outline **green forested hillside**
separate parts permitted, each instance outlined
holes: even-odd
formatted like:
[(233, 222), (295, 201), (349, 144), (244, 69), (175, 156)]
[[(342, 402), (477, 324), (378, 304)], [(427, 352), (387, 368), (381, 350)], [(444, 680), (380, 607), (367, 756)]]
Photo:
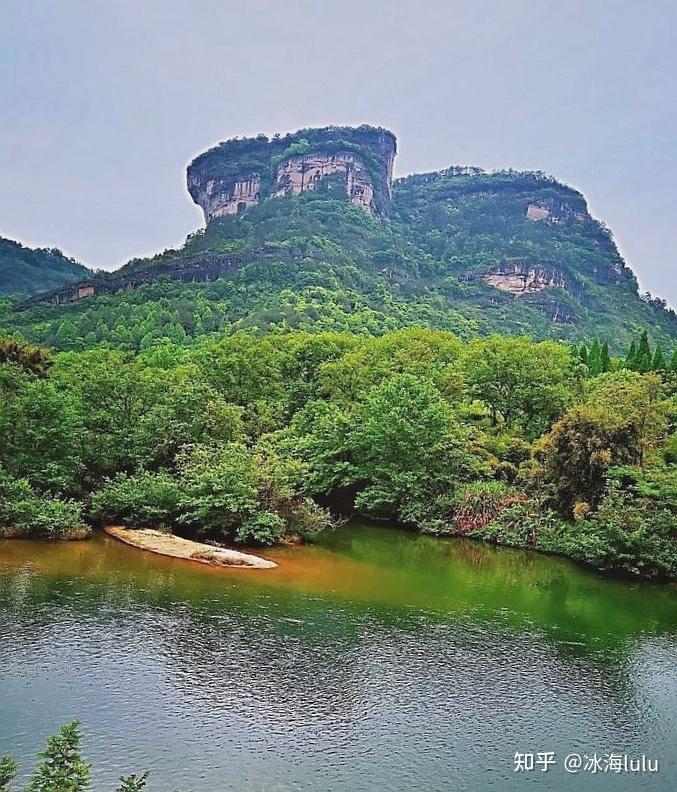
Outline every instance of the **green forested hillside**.
[[(392, 220), (374, 219), (332, 190), (301, 193), (298, 197), (267, 200), (239, 215), (219, 218), (189, 237), (183, 247), (146, 260), (134, 260), (114, 276), (118, 278), (199, 259), (203, 255), (238, 259), (234, 275), (209, 283), (176, 282), (164, 276), (137, 289), (85, 299), (69, 305), (38, 305), (17, 314), (6, 302), (0, 323), (7, 331), (18, 332), (30, 341), (65, 349), (80, 349), (104, 342), (132, 350), (145, 349), (160, 337), (187, 344), (204, 335), (214, 333), (343, 330), (372, 335), (411, 325), (451, 330), (463, 338), (494, 332), (528, 334), (539, 339), (581, 340), (597, 336), (619, 352), (645, 327), (653, 339), (669, 350), (677, 334), (677, 316), (659, 301), (639, 297), (635, 277), (621, 259), (608, 230), (588, 216), (582, 195), (541, 175), (512, 173), (492, 174), (465, 170), (410, 177), (395, 182)], [(541, 288), (516, 296), (489, 283), (485, 278), (531, 278), (534, 274)], [(536, 221), (527, 217), (528, 206), (548, 207), (552, 217)]]
[(0, 238), (0, 294), (28, 295), (57, 288), (69, 282), (76, 282), (92, 274), (87, 268), (74, 260), (66, 257), (57, 249), (31, 249), (11, 240)]
[[(512, 299), (512, 312), (531, 307), (551, 320), (547, 335), (569, 339), (594, 334), (608, 339), (610, 343), (624, 343), (638, 326), (649, 326), (657, 336), (677, 334), (677, 316), (666, 309), (665, 301), (639, 296), (636, 277), (623, 260), (615, 244), (610, 230), (590, 215), (583, 194), (541, 173), (507, 171), (488, 173), (472, 168), (452, 168), (440, 172), (416, 175), (394, 182), (398, 230), (407, 238), (440, 261), (444, 273), (473, 284), (494, 281), (538, 277), (540, 289), (526, 290)], [(496, 289), (492, 289), (490, 299), (494, 301)]]

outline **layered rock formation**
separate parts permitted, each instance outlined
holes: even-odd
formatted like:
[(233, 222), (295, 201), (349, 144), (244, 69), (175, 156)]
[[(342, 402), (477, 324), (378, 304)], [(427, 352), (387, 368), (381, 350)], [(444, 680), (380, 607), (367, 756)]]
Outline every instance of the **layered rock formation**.
[(587, 215), (587, 208), (578, 206), (572, 206), (565, 202), (558, 202), (546, 201), (548, 202), (529, 203), (526, 209), (526, 216), (528, 219), (536, 222), (546, 220), (556, 223), (565, 222), (572, 219), (578, 222), (585, 222)]
[[(642, 325), (664, 340), (677, 334), (677, 316), (658, 301), (639, 298), (637, 281), (620, 254), (608, 229), (590, 215), (583, 194), (540, 172), (495, 171), (463, 166), (391, 180), (397, 141), (389, 131), (365, 126), (308, 129), (289, 135), (227, 141), (201, 155), (187, 168), (190, 193), (204, 211), (208, 227), (189, 237), (183, 247), (145, 260), (134, 260), (114, 274), (93, 274), (85, 269), (78, 284), (46, 283), (49, 291), (15, 306), (21, 310), (42, 302), (55, 305), (16, 319), (15, 328), (29, 327), (33, 338), (55, 339), (62, 315), (79, 313), (59, 306), (64, 303), (99, 304), (98, 296), (125, 292), (161, 279), (191, 284), (226, 278), (233, 282), (213, 289), (147, 288), (129, 303), (184, 293), (186, 301), (216, 301), (219, 315), (238, 327), (330, 327), (344, 311), (367, 310), (377, 328), (413, 322), (469, 333), (475, 331), (530, 332), (541, 337), (588, 338), (595, 334), (627, 344)], [(379, 217), (390, 216), (393, 222), (355, 223), (360, 211)], [(226, 216), (249, 212), (246, 222), (227, 222)], [(341, 201), (317, 201), (324, 193)], [(43, 317), (53, 316), (56, 330)], [(189, 322), (187, 332), (198, 324)]]
[(120, 274), (100, 273), (88, 280), (73, 284), (28, 298), (16, 306), (18, 310), (24, 310), (34, 305), (43, 303), (62, 304), (74, 302), (97, 295), (126, 292), (163, 277), (188, 283), (200, 283), (212, 281), (234, 273), (238, 268), (241, 262), (238, 256), (213, 253), (206, 253), (198, 255), (165, 257), (148, 267), (136, 271), (124, 267)]
[(318, 152), (313, 154), (288, 157), (281, 162), (277, 169), (275, 196), (280, 197), (299, 194), (306, 190), (314, 190), (322, 186), (337, 186), (344, 190), (352, 202), (372, 215), (376, 214), (374, 202), (374, 187), (368, 170), (360, 158), (351, 152), (341, 152), (334, 154)]
[(187, 169), (187, 186), (192, 198), (204, 210), (206, 223), (223, 215), (239, 213), (267, 198), (293, 196), (308, 190), (337, 190), (353, 203), (374, 216), (384, 216), (390, 213), (393, 163), (396, 151), (396, 138), (385, 129), (362, 126), (358, 128), (338, 127), (301, 130), (283, 137), (277, 136), (270, 139), (262, 135), (252, 139), (236, 139), (225, 142), (197, 157)]
[(256, 174), (242, 176), (237, 179), (209, 179), (205, 184), (197, 177), (189, 178), (188, 187), (194, 199), (203, 209), (208, 220), (220, 216), (239, 213), (259, 202), (261, 193), (261, 178)]
[(525, 263), (510, 263), (493, 268), (481, 276), (483, 281), (494, 287), (518, 297), (539, 292), (546, 288), (554, 286), (567, 289), (567, 281), (563, 273), (557, 269), (532, 266)]

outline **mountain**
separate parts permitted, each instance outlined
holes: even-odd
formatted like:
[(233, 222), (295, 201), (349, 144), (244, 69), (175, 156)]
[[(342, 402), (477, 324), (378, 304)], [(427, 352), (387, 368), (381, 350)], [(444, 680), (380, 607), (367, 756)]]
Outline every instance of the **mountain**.
[(72, 259), (65, 257), (57, 248), (49, 249), (45, 248), (31, 249), (11, 240), (0, 237), (0, 295), (7, 294), (27, 295), (58, 288), (65, 284), (78, 281), (92, 275), (91, 270)]
[(610, 231), (590, 215), (584, 195), (544, 174), (459, 167), (391, 180), (397, 140), (385, 129), (366, 127), (308, 129), (284, 136), (227, 140), (196, 158), (187, 168), (188, 191), (205, 213), (206, 227), (189, 236), (182, 248), (131, 262), (121, 269), (26, 300), (0, 319), (4, 327), (22, 332), (30, 340), (63, 348), (107, 342), (137, 350), (167, 336), (180, 343), (211, 332), (329, 329), (374, 333), (414, 324), (452, 330), (463, 337), (496, 331), (570, 340), (599, 337), (620, 351), (645, 327), (654, 339), (670, 349), (677, 338), (677, 317), (661, 300), (639, 297), (636, 278), (621, 257)]
[(644, 324), (657, 336), (674, 336), (677, 331), (677, 318), (661, 300), (639, 297), (637, 279), (620, 254), (609, 229), (590, 215), (584, 195), (542, 173), (506, 171), (488, 173), (476, 168), (453, 167), (440, 172), (411, 176), (394, 182), (394, 205), (400, 230), (411, 241), (443, 263), (444, 273), (474, 286), (488, 286), (484, 293), (494, 303), (497, 290), (507, 297), (513, 317), (526, 308), (533, 309), (549, 319), (550, 327), (539, 334), (571, 339), (598, 334), (612, 342), (626, 340), (628, 332)]

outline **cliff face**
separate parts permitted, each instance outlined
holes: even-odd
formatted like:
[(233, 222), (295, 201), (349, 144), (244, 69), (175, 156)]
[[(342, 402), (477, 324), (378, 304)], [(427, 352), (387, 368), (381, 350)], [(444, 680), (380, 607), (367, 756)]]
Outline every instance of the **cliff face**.
[(361, 159), (351, 152), (340, 152), (332, 155), (318, 152), (313, 154), (293, 156), (283, 160), (277, 169), (275, 196), (280, 197), (299, 194), (306, 190), (314, 190), (324, 186), (328, 188), (337, 187), (345, 191), (352, 203), (373, 215), (377, 214), (374, 199), (374, 187), (369, 172)]
[(636, 279), (622, 259), (609, 231), (590, 215), (584, 195), (544, 174), (509, 171), (486, 172), (478, 168), (453, 167), (443, 171), (408, 177), (395, 182), (395, 215), (417, 243), (445, 262), (447, 271), (469, 285), (484, 284), (497, 291), (486, 296), (493, 302), (501, 291), (523, 306), (538, 310), (554, 325), (573, 325), (614, 305), (638, 300)]
[(536, 267), (526, 264), (512, 263), (493, 268), (481, 276), (483, 281), (494, 287), (518, 297), (539, 292), (546, 288), (554, 286), (567, 289), (567, 280), (561, 271), (551, 268)]
[(259, 203), (261, 192), (261, 178), (256, 174), (242, 176), (237, 179), (210, 179), (204, 182), (198, 177), (194, 175), (188, 179), (188, 188), (193, 198), (203, 209), (207, 221), (219, 216), (236, 214)]
[(242, 262), (238, 256), (210, 252), (199, 255), (167, 256), (150, 267), (134, 271), (127, 271), (125, 267), (118, 273), (98, 273), (95, 277), (31, 297), (16, 305), (16, 309), (22, 311), (39, 304), (47, 304), (60, 305), (75, 302), (89, 297), (127, 292), (164, 277), (186, 283), (206, 283), (235, 273)]
[(363, 126), (358, 128), (334, 127), (301, 130), (283, 137), (242, 139), (227, 141), (201, 155), (192, 162), (187, 171), (187, 185), (192, 198), (204, 211), (206, 222), (224, 215), (240, 213), (268, 198), (296, 195), (308, 190), (321, 191), (337, 190), (348, 196), (349, 200), (373, 216), (384, 216), (390, 213), (393, 163), (396, 151), (396, 138), (387, 130)]

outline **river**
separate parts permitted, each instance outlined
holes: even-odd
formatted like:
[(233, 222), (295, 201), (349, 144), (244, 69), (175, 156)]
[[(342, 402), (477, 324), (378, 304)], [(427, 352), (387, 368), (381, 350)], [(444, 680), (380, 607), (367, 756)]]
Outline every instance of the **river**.
[[(141, 552), (103, 536), (70, 545), (0, 540), (0, 753), (13, 753), (25, 774), (47, 736), (68, 720), (79, 717), (86, 733), (85, 754), (93, 764), (94, 791), (112, 790), (122, 771), (152, 770), (148, 791), (239, 792), (359, 792), (456, 792), (460, 790), (677, 790), (677, 587), (607, 580), (561, 559), (457, 540), (445, 541), (389, 528), (355, 524), (325, 535), (318, 545), (277, 549), (265, 554), (279, 562), (278, 570), (219, 570)], [(613, 752), (659, 760), (658, 773), (566, 773), (562, 763), (570, 753), (602, 756)], [(514, 771), (514, 753), (554, 752), (556, 764), (530, 771)]]

